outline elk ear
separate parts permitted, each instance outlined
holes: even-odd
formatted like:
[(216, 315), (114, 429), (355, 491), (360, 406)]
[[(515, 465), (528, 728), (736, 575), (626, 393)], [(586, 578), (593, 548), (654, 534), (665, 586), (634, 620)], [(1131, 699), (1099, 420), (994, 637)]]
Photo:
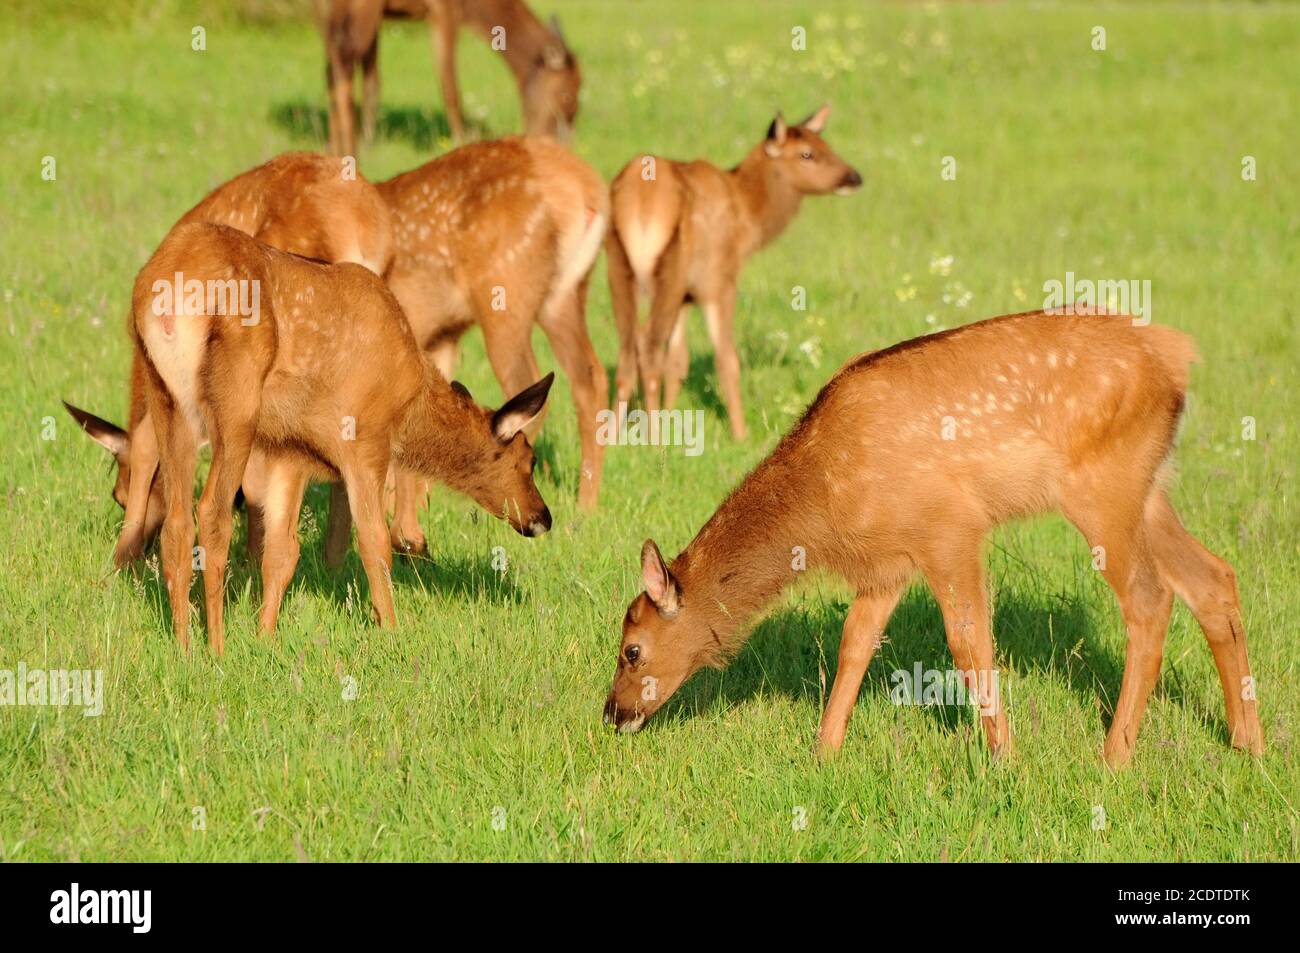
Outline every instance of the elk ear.
[(764, 148), (767, 155), (771, 157), (776, 157), (785, 141), (788, 133), (788, 126), (779, 111), (769, 127)]
[(471, 400), (473, 400), (472, 394), (464, 384), (457, 380), (453, 380), (450, 384), (453, 391)]
[(556, 39), (558, 39), (561, 45), (567, 52), (569, 48), (558, 15), (552, 14), (549, 26)]
[(800, 123), (801, 127), (815, 134), (820, 134), (825, 127), (829, 114), (830, 108), (830, 104), (823, 104), (816, 112)]
[(123, 458), (128, 454), (130, 443), (129, 434), (116, 425), (63, 401), (66, 410), (90, 437), (118, 458)]
[(643, 545), (641, 556), (642, 566), (642, 581), (648, 596), (663, 618), (670, 619), (677, 614), (680, 603), (680, 590), (677, 582), (670, 572), (655, 542), (647, 539)]
[(492, 422), (493, 432), (499, 442), (507, 443), (538, 416), (544, 407), (549, 391), (554, 379), (554, 372), (549, 372), (546, 376), (513, 397), (494, 414)]
[(560, 29), (558, 19), (552, 16), (551, 29), (554, 39), (544, 45), (541, 55), (541, 61), (546, 68), (553, 70), (564, 70), (569, 64), (570, 54)]

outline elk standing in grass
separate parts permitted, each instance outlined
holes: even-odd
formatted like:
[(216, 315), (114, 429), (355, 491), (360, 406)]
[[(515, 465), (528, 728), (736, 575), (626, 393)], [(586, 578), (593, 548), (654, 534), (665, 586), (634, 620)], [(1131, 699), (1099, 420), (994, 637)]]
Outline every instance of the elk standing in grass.
[(568, 139), (577, 113), (580, 76), (578, 65), (555, 22), (545, 27), (521, 0), (319, 0), (328, 5), (323, 14), (329, 94), (330, 149), (337, 154), (355, 155), (352, 79), (358, 64), (363, 69), (362, 139), (371, 142), (375, 129), (379, 95), (378, 42), (382, 18), (426, 18), (434, 47), (446, 116), (454, 141), (464, 142), (465, 130), (455, 65), (456, 42), (460, 26), (470, 26), (500, 52), (516, 80), (522, 104), (525, 134)]
[[(175, 227), (197, 222), (227, 225), (240, 230), (273, 247), (322, 261), (359, 263), (381, 276), (391, 263), (392, 253), (388, 208), (374, 186), (355, 173), (354, 165), (345, 160), (303, 152), (282, 154), (216, 188), (181, 218)], [(113, 556), (118, 567), (139, 558), (162, 524), (164, 513), (162, 486), (157, 480), (158, 448), (144, 393), (144, 369), (138, 352), (132, 362), (127, 430), (65, 402), (65, 406), (86, 432), (114, 455), (118, 467), (112, 497), (125, 509), (125, 519)], [(342, 484), (334, 484), (324, 553), (331, 566), (341, 563), (351, 538), (347, 503)], [(248, 510), (250, 548), (255, 554), (260, 541), (260, 507), (263, 494), (263, 468), (260, 453), (253, 453), (242, 485)]]
[[(460, 337), (474, 324), (482, 327), (488, 359), (505, 395), (515, 393), (540, 377), (530, 338), (535, 324), (540, 325), (570, 382), (581, 437), (580, 506), (593, 507), (597, 500), (604, 448), (596, 440), (597, 415), (609, 398), (606, 374), (587, 333), (585, 306), (589, 275), (603, 238), (609, 207), (603, 182), (591, 168), (551, 140), (516, 137), (465, 146), (377, 186), (391, 210), (395, 252), (387, 283), (403, 307), (418, 342), (448, 379), (454, 371)], [(421, 551), (426, 544), (415, 513), (422, 494), (412, 475), (399, 473), (393, 541), (397, 548)], [(531, 438), (541, 423), (540, 418), (528, 431)]]
[[(733, 326), (738, 275), (745, 260), (780, 234), (795, 216), (805, 196), (849, 192), (863, 181), (821, 138), (830, 107), (824, 106), (804, 122), (789, 127), (778, 114), (764, 139), (733, 169), (726, 172), (703, 160), (686, 163), (645, 155), (633, 159), (611, 183), (612, 220), (607, 239), (608, 275), (620, 342), (616, 384), (619, 406), (631, 398), (639, 375), (649, 416), (654, 422), (661, 405), (672, 409), (689, 365), (686, 331), (687, 310), (692, 301), (701, 307), (715, 353), (717, 374), (735, 438), (746, 435)], [(647, 327), (638, 329), (638, 292), (651, 298)]]
[[(136, 278), (131, 325), (145, 374), (145, 393), (159, 444), (166, 514), (162, 532), (162, 562), (177, 639), (187, 650), (196, 449), (205, 433), (212, 445), (212, 463), (198, 506), (209, 641), (216, 654), (224, 650), (223, 600), (233, 501), (255, 447), (265, 459), (262, 629), (271, 634), (298, 556), (297, 522), (304, 489), (311, 476), (345, 483), (374, 607), (382, 626), (396, 623), (390, 586), (391, 554), (381, 495), (391, 460), (463, 492), (528, 536), (550, 528), (550, 515), (533, 482), (534, 453), (521, 430), (541, 413), (553, 377), (532, 384), (494, 414), (476, 405), (462, 386), (450, 384), (422, 358), (398, 303), (378, 275), (355, 264), (328, 265), (280, 252), (224, 225), (191, 224), (174, 228)], [(213, 306), (213, 288), (251, 288), (252, 314)], [(164, 296), (175, 275), (186, 293)], [(190, 286), (207, 289), (205, 297), (191, 298)]]
[[(821, 567), (847, 579), (857, 592), (843, 629), (837, 674), (818, 734), (823, 753), (839, 750), (859, 686), (902, 591), (918, 571), (938, 599), (956, 667), (968, 676), (989, 675), (996, 665), (981, 555), (984, 537), (998, 523), (1049, 510), (1060, 510), (1104, 557), (1103, 576), (1118, 598), (1129, 635), (1124, 676), (1103, 754), (1115, 768), (1130, 760), (1147, 699), (1157, 681), (1173, 594), (1187, 602), (1209, 641), (1221, 680), (1232, 746), (1260, 753), (1263, 747), (1234, 571), (1183, 528), (1163, 485), (1195, 347), (1182, 333), (1158, 326), (1134, 327), (1128, 318), (1036, 313), (1000, 317), (860, 356), (838, 372), (772, 454), (745, 479), (670, 566), (649, 540), (641, 553), (645, 592), (633, 600), (624, 619), (618, 666), (605, 715), (623, 730), (636, 730), (699, 666), (720, 665), (743, 641), (746, 625), (795, 578), (793, 553), (802, 546), (808, 567)], [(1006, 716), (995, 698), (980, 698), (983, 726), (994, 753), (1010, 745)]]

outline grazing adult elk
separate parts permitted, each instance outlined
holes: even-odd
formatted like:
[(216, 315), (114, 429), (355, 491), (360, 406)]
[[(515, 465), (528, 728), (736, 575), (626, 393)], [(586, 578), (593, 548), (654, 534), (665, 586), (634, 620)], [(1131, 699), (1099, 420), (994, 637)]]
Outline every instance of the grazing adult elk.
[[(307, 257), (332, 262), (354, 261), (382, 276), (393, 258), (388, 208), (372, 184), (360, 177), (346, 160), (310, 153), (285, 153), (217, 187), (181, 218), (175, 227), (200, 221), (234, 227), (269, 245)], [(131, 367), (128, 430), (65, 402), (65, 407), (89, 435), (113, 454), (118, 467), (112, 497), (125, 511), (125, 520), (113, 556), (118, 567), (139, 558), (162, 524), (164, 513), (162, 486), (156, 479), (158, 463), (157, 443), (144, 396), (144, 370), (137, 352)], [(324, 553), (328, 562), (337, 565), (347, 551), (351, 526), (342, 484), (334, 484)], [(254, 452), (243, 485), (249, 518), (249, 541), (255, 551), (260, 539), (260, 505), (264, 494), (262, 458)]]
[[(460, 337), (474, 324), (482, 327), (488, 359), (505, 395), (515, 393), (540, 377), (530, 338), (535, 324), (540, 325), (571, 384), (581, 440), (580, 507), (596, 506), (604, 449), (596, 440), (597, 415), (609, 398), (605, 371), (588, 337), (584, 310), (589, 277), (608, 219), (608, 199), (602, 180), (590, 167), (552, 140), (514, 137), (461, 147), (418, 168), (376, 185), (391, 210), (395, 251), (387, 282), (404, 309), (417, 341), (448, 379), (454, 371)], [(399, 474), (392, 542), (399, 548), (421, 551), (426, 544), (415, 513), (421, 494), (410, 476)], [(531, 438), (542, 423), (540, 418), (528, 431)]]
[(1114, 768), (1129, 762), (1150, 692), (1158, 679), (1173, 593), (1186, 600), (1210, 644), (1221, 680), (1232, 746), (1260, 753), (1263, 747), (1234, 571), (1183, 528), (1165, 491), (1167, 465), (1195, 347), (1182, 333), (1158, 326), (1136, 327), (1125, 317), (1035, 313), (996, 318), (897, 345), (853, 360), (827, 384), (793, 429), (727, 499), (684, 551), (669, 565), (651, 540), (642, 549), (643, 592), (632, 601), (624, 619), (617, 671), (604, 712), (623, 731), (636, 731), (701, 665), (719, 665), (744, 642), (746, 626), (796, 577), (797, 555), (846, 579), (857, 591), (843, 629), (836, 678), (818, 732), (823, 753), (839, 751), (860, 684), (902, 590), (919, 571), (938, 599), (955, 665), (978, 694), (987, 741), (995, 753), (1010, 745), (1007, 722), (997, 695), (993, 644), (981, 551), (990, 528), (1019, 517), (1059, 509), (1104, 556), (1103, 576), (1117, 595), (1129, 635), (1120, 695), (1103, 753)]
[(455, 66), (456, 40), (461, 25), (469, 26), (499, 51), (515, 78), (522, 104), (525, 134), (569, 138), (577, 114), (580, 77), (577, 61), (567, 46), (556, 20), (545, 27), (521, 0), (320, 0), (326, 48), (329, 101), (330, 149), (337, 154), (355, 155), (352, 79), (359, 63), (363, 70), (362, 135), (367, 144), (373, 139), (379, 99), (378, 49), (379, 31), (383, 17), (426, 19), (431, 32), (446, 115), (454, 141), (464, 142), (465, 130)]
[(286, 254), (225, 226), (190, 224), (174, 228), (139, 274), (133, 292), (132, 327), (145, 370), (145, 391), (160, 450), (166, 513), (162, 533), (162, 560), (176, 637), (188, 649), (189, 591), (194, 523), (191, 513), (197, 446), (205, 434), (212, 444), (212, 463), (198, 506), (209, 641), (216, 654), (224, 651), (223, 594), (234, 498), (254, 447), (265, 457), (262, 630), (273, 633), (280, 603), (297, 563), (297, 516), (306, 484), (312, 476), (344, 483), (379, 624), (395, 625), (391, 588), (391, 554), (381, 495), (391, 459), (462, 492), (527, 536), (541, 535), (550, 528), (550, 515), (531, 478), (535, 457), (522, 429), (541, 413), (553, 375), (529, 386), (495, 413), (477, 406), (464, 388), (450, 383), (421, 356), (399, 305), (378, 275), (355, 264), (329, 265)]
[[(620, 345), (616, 384), (619, 406), (631, 398), (639, 376), (652, 422), (660, 406), (672, 408), (690, 364), (685, 328), (689, 303), (701, 306), (715, 354), (716, 369), (734, 437), (742, 440), (746, 434), (733, 325), (738, 275), (745, 260), (784, 231), (807, 195), (842, 194), (861, 186), (862, 178), (820, 138), (830, 110), (825, 105), (805, 121), (791, 127), (778, 114), (765, 137), (736, 167), (727, 172), (706, 161), (679, 162), (650, 155), (638, 156), (626, 165), (611, 184), (611, 226), (607, 235), (608, 274)], [(638, 329), (638, 292), (651, 298), (646, 328)]]

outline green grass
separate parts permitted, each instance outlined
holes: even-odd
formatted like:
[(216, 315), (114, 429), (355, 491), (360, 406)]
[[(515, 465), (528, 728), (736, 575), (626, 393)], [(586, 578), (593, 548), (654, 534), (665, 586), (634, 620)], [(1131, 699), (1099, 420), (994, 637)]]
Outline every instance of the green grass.
[[(0, 428), (8, 442), (0, 461), (0, 666), (103, 668), (107, 698), (102, 718), (60, 708), (0, 708), (0, 859), (457, 859), (1300, 860), (1300, 771), (1297, 767), (1297, 397), (1300, 205), (1296, 188), (1300, 11), (1266, 5), (867, 6), (856, 3), (552, 0), (586, 75), (578, 150), (608, 178), (638, 149), (734, 163), (780, 107), (793, 119), (832, 101), (827, 138), (867, 179), (857, 196), (810, 200), (788, 233), (744, 271), (737, 318), (751, 439), (730, 441), (697, 317), (685, 405), (707, 410), (707, 452), (618, 447), (608, 453), (602, 509), (582, 519), (574, 511), (578, 439), (564, 382), (541, 442), (556, 531), (530, 542), (442, 491), (423, 515), (433, 559), (396, 567), (398, 629), (375, 629), (357, 556), (332, 574), (319, 558), (326, 493), (313, 489), (302, 527), (304, 555), (273, 646), (254, 637), (259, 585), (239, 547), (230, 582), (227, 656), (177, 654), (153, 557), (141, 572), (113, 574), (109, 557), (121, 514), (109, 498), (108, 459), (62, 414), (60, 396), (122, 420), (129, 352), (123, 328), (132, 278), (172, 222), (210, 187), (281, 150), (321, 146), (324, 99), (320, 42), (308, 24), (213, 21), (204, 54), (189, 51), (191, 15), (0, 23), (0, 142)], [(991, 764), (970, 711), (893, 706), (887, 693), (893, 668), (950, 666), (937, 608), (921, 588), (905, 598), (864, 686), (842, 758), (823, 767), (810, 754), (849, 594), (835, 579), (814, 580), (783, 598), (727, 672), (700, 674), (639, 737), (616, 737), (599, 724), (625, 606), (637, 590), (637, 552), (648, 534), (675, 554), (844, 359), (934, 329), (1041, 305), (1043, 282), (1066, 275), (1152, 280), (1155, 319), (1191, 331), (1203, 349), (1182, 434), (1174, 499), (1190, 529), (1238, 568), (1269, 751), (1257, 762), (1229, 750), (1213, 660), (1189, 613), (1178, 607), (1132, 769), (1109, 775), (1099, 752), (1123, 664), (1123, 623), (1080, 538), (1058, 517), (1002, 529), (989, 547), (998, 651), (1018, 755)], [(384, 139), (363, 155), (363, 172), (383, 178), (447, 149), (424, 28), (388, 26), (383, 34)], [(519, 125), (514, 88), (483, 43), (465, 38), (461, 76), (470, 114), (496, 132)], [(598, 350), (610, 365), (616, 348), (602, 262), (587, 315)], [(460, 375), (481, 398), (499, 398), (476, 332), (467, 338)], [(791, 26), (808, 28), (808, 51), (790, 51)], [(808, 289), (808, 311), (790, 310), (794, 285)], [(957, 157), (957, 181), (940, 179), (942, 156)], [(1242, 156), (1257, 158), (1258, 180), (1241, 180)], [(1107, 52), (1088, 45), (1096, 24), (1107, 27)], [(44, 155), (57, 158), (57, 181), (40, 178)], [(509, 555), (504, 577), (490, 566), (496, 545)], [(1257, 440), (1241, 440), (1244, 416), (1257, 419)]]

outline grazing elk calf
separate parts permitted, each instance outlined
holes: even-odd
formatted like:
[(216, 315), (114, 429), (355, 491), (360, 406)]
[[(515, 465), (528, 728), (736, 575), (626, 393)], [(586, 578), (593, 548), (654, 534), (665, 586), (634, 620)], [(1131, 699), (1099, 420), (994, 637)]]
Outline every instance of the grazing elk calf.
[[(863, 179), (820, 138), (830, 109), (824, 106), (804, 122), (789, 127), (778, 114), (765, 137), (733, 170), (723, 171), (707, 161), (678, 162), (645, 154), (632, 160), (611, 183), (611, 226), (607, 235), (608, 275), (620, 342), (616, 384), (619, 406), (631, 398), (639, 376), (652, 423), (661, 405), (672, 409), (690, 363), (685, 330), (689, 303), (701, 306), (715, 354), (716, 369), (734, 437), (742, 440), (746, 433), (733, 328), (737, 281), (743, 261), (780, 234), (797, 213), (804, 196), (848, 192), (860, 186)], [(651, 299), (648, 325), (638, 329), (638, 291)]]
[[(392, 252), (388, 208), (373, 185), (357, 175), (344, 160), (311, 153), (285, 153), (217, 187), (181, 218), (175, 227), (200, 221), (230, 226), (278, 249), (329, 262), (355, 262), (382, 276), (391, 262)], [(114, 554), (118, 567), (140, 558), (162, 523), (164, 512), (162, 488), (157, 478), (158, 448), (144, 393), (144, 369), (138, 351), (131, 365), (128, 430), (65, 402), (65, 407), (84, 430), (113, 455), (118, 466), (112, 496), (126, 513)], [(341, 563), (351, 537), (346, 498), (341, 484), (334, 484), (324, 553), (331, 566)], [(253, 452), (242, 484), (248, 510), (250, 548), (256, 552), (260, 539), (264, 473), (260, 453)]]
[(270, 634), (298, 557), (297, 521), (305, 484), (313, 476), (345, 483), (374, 607), (382, 626), (396, 623), (390, 583), (391, 554), (381, 495), (390, 460), (466, 493), (488, 511), (502, 515), (523, 535), (538, 535), (550, 528), (550, 515), (533, 482), (534, 453), (521, 431), (542, 411), (553, 376), (531, 385), (494, 413), (476, 405), (462, 386), (450, 384), (422, 358), (398, 303), (378, 275), (355, 264), (328, 265), (281, 252), (223, 225), (191, 224), (174, 228), (136, 279), (131, 324), (145, 370), (145, 392), (159, 445), (166, 513), (162, 533), (162, 561), (177, 639), (188, 650), (189, 590), (194, 525), (191, 513), (197, 446), (205, 434), (212, 444), (212, 464), (198, 506), (209, 641), (217, 654), (224, 650), (223, 587), (231, 530), (231, 506), (254, 448), (265, 458), (262, 629)]
[(1060, 510), (1104, 556), (1103, 576), (1117, 595), (1129, 635), (1122, 687), (1103, 753), (1115, 768), (1130, 760), (1148, 696), (1157, 681), (1173, 594), (1186, 600), (1210, 643), (1222, 684), (1232, 745), (1260, 754), (1263, 746), (1234, 571), (1184, 529), (1167, 496), (1163, 481), (1195, 351), (1190, 339), (1168, 327), (1136, 327), (1122, 317), (1037, 314), (999, 317), (857, 357), (832, 379), (774, 451), (736, 488), (685, 550), (669, 565), (651, 540), (642, 548), (643, 593), (633, 600), (625, 616), (616, 675), (604, 712), (622, 731), (635, 731), (702, 665), (720, 666), (743, 642), (746, 626), (795, 578), (793, 553), (848, 580), (857, 592), (844, 626), (836, 678), (818, 733), (823, 753), (839, 750), (859, 687), (902, 590), (919, 571), (939, 602), (955, 664), (980, 696), (982, 724), (994, 753), (1009, 745), (1008, 725), (996, 692), (994, 651), (981, 551), (986, 533), (1007, 520), (1051, 510)]
[[(596, 440), (597, 416), (609, 398), (605, 370), (591, 343), (586, 326), (585, 305), (589, 275), (603, 238), (609, 208), (603, 182), (589, 166), (549, 139), (511, 138), (465, 146), (377, 186), (391, 210), (395, 252), (387, 282), (404, 309), (417, 341), (448, 379), (454, 371), (460, 337), (475, 323), (482, 328), (488, 358), (505, 394), (515, 393), (540, 377), (531, 342), (534, 324), (540, 325), (570, 382), (582, 444), (578, 505), (593, 508), (597, 500), (604, 448)], [(420, 551), (426, 546), (416, 515), (421, 493), (415, 480), (399, 472), (393, 542), (396, 548)], [(541, 419), (528, 430), (533, 438)]]
[(525, 134), (550, 136), (563, 140), (569, 138), (577, 112), (580, 77), (578, 65), (554, 18), (550, 27), (544, 26), (521, 0), (319, 0), (325, 6), (322, 27), (326, 45), (330, 147), (335, 154), (355, 155), (352, 81), (358, 63), (363, 69), (362, 136), (368, 144), (374, 137), (379, 97), (378, 42), (383, 17), (427, 19), (436, 56), (445, 111), (453, 140), (464, 142), (465, 129), (455, 67), (456, 40), (461, 25), (469, 26), (500, 52), (515, 79), (522, 102)]

